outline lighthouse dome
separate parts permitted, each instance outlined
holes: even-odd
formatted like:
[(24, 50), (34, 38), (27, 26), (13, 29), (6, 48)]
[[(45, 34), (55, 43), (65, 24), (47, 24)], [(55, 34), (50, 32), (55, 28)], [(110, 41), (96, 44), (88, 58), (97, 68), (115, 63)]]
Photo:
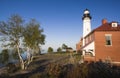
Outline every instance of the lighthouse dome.
[(84, 12), (84, 14), (89, 14), (89, 10), (87, 8)]

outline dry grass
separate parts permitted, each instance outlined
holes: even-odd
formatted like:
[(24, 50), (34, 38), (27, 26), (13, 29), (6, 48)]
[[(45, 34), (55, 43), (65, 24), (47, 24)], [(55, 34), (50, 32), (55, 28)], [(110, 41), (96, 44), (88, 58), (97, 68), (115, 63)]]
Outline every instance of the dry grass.
[(67, 54), (59, 54), (61, 53), (57, 54), (57, 53), (55, 54), (48, 54), (37, 56), (34, 60), (30, 65), (26, 71), (30, 71), (27, 73), (21, 73), (10, 76), (9, 74), (3, 74), (0, 78), (2, 77), (13, 78), (119, 78), (120, 76), (120, 67), (118, 66), (113, 66), (109, 64), (106, 64), (100, 61), (98, 62), (92, 62), (90, 63), (86, 62), (81, 64), (77, 63), (79, 62), (81, 57), (79, 56), (81, 55), (73, 54), (71, 57), (70, 54), (66, 53)]

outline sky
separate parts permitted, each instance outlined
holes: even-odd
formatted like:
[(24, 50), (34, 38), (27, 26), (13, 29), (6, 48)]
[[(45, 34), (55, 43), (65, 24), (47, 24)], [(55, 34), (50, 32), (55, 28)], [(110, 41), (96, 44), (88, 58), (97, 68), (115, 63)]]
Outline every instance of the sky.
[(82, 26), (83, 24), (82, 19), (83, 13), (86, 8), (89, 9), (90, 13), (92, 17), (91, 21), (92, 29), (93, 29), (101, 25), (101, 20), (105, 18), (109, 21), (107, 22), (115, 21), (120, 22), (120, 0), (0, 0), (0, 21), (7, 21), (10, 16), (14, 14), (18, 14), (26, 21), (28, 21), (33, 18), (37, 20), (40, 24), (44, 31), (43, 33), (46, 35), (45, 45), (42, 45), (42, 49), (45, 51), (47, 51), (48, 47), (52, 47), (54, 50), (54, 51), (59, 47), (61, 47), (64, 42), (68, 47), (72, 47), (75, 51), (76, 47), (76, 42), (77, 44), (82, 36), (82, 31), (83, 27)]

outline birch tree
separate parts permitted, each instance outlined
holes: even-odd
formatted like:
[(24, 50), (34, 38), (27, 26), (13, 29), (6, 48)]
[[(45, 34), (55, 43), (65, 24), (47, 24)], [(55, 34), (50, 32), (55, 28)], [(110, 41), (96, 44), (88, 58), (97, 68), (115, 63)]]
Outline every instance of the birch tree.
[[(45, 35), (43, 34), (43, 30), (40, 25), (35, 19), (31, 19), (28, 23), (24, 29), (24, 34), (23, 32), (24, 39), (25, 40), (23, 40), (25, 45), (27, 48), (27, 53), (28, 51), (27, 55), (28, 59), (29, 59), (28, 64), (32, 61), (33, 55), (40, 53), (40, 46), (45, 44)], [(30, 56), (31, 53), (31, 58)]]
[(24, 69), (24, 62), (20, 52), (20, 40), (22, 36), (23, 28), (24, 20), (20, 17), (22, 16), (20, 16), (16, 14), (14, 15), (13, 15), (8, 19), (9, 20), (5, 22), (3, 21), (0, 22), (0, 32), (9, 37), (8, 38), (7, 40), (9, 40), (9, 44), (7, 44), (13, 48), (16, 48), (17, 49), (17, 53), (19, 57), (19, 61), (20, 63), (21, 69)]

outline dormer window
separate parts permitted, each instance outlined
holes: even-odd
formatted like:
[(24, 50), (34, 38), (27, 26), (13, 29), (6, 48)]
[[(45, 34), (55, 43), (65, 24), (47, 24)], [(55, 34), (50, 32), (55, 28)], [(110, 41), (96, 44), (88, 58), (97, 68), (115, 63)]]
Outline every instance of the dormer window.
[(117, 25), (117, 22), (113, 22), (115, 23), (112, 23), (112, 27), (117, 27), (118, 23)]

